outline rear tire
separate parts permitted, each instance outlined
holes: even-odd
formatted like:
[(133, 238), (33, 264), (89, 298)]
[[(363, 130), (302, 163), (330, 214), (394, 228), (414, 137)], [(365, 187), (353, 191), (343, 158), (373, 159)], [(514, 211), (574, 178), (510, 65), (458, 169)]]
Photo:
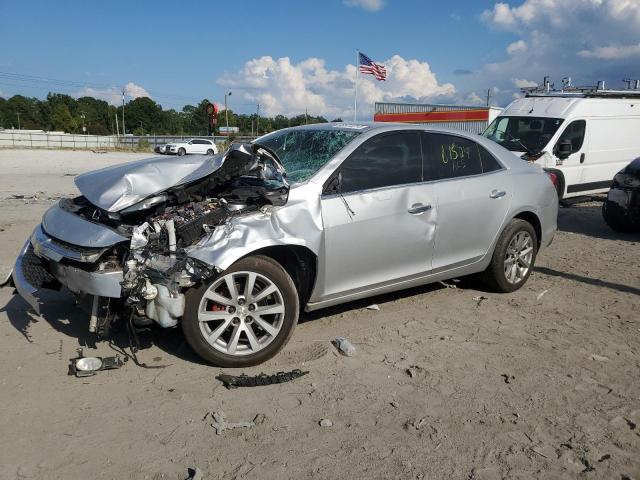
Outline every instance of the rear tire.
[(536, 233), (532, 225), (524, 220), (516, 218), (512, 220), (499, 237), (490, 264), (482, 275), (483, 282), (492, 290), (501, 293), (512, 292), (522, 287), (526, 282), (532, 271), (536, 259), (538, 241)]
[(235, 368), (253, 366), (264, 362), (276, 355), (286, 344), (292, 335), (299, 316), (299, 298), (293, 281), (281, 265), (269, 257), (261, 256), (251, 256), (242, 259), (213, 279), (206, 282), (201, 287), (187, 291), (185, 312), (182, 321), (182, 327), (186, 340), (196, 353), (207, 362), (220, 367)]
[(207, 150), (206, 154), (209, 155), (214, 155), (214, 151), (212, 149), (208, 149), (210, 150)]

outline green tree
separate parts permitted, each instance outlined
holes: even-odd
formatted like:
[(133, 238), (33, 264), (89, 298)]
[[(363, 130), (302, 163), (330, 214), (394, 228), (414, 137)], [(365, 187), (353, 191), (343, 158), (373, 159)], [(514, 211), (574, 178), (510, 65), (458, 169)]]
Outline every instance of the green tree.
[(67, 105), (63, 103), (59, 103), (53, 107), (51, 117), (51, 125), (54, 131), (63, 131), (69, 133), (76, 133), (78, 129), (78, 123), (71, 114)]

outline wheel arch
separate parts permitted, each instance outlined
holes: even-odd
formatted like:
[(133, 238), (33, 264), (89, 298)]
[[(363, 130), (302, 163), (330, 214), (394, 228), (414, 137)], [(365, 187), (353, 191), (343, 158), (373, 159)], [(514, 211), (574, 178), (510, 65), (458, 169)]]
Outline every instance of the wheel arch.
[(244, 258), (256, 255), (261, 255), (271, 258), (282, 266), (292, 279), (298, 292), (301, 309), (305, 306), (311, 296), (317, 277), (317, 255), (307, 247), (299, 245), (273, 245), (254, 250), (241, 257)]
[(536, 250), (539, 250), (542, 238), (542, 226), (539, 218), (537, 214), (529, 210), (525, 210), (520, 212), (513, 216), (513, 219), (520, 219), (525, 221), (532, 225), (536, 234)]

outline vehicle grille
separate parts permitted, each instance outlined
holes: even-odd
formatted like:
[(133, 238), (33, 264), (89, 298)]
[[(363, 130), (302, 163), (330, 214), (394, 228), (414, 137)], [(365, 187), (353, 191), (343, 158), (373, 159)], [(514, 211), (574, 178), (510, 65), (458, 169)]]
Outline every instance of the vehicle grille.
[(57, 281), (55, 278), (45, 267), (44, 261), (34, 253), (33, 248), (30, 244), (22, 260), (22, 272), (25, 279), (33, 286), (39, 288), (56, 283)]

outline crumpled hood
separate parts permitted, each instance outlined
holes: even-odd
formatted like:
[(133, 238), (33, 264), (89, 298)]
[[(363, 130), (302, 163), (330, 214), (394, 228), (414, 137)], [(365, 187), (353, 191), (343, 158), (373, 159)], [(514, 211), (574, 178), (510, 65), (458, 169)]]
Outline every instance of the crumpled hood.
[(157, 157), (104, 168), (77, 176), (74, 181), (77, 187), (87, 200), (98, 207), (109, 212), (116, 212), (133, 205), (154, 194), (159, 193), (171, 187), (189, 183), (209, 175), (219, 169), (224, 161), (224, 154), (212, 155), (190, 155), (177, 158), (171, 157)]

